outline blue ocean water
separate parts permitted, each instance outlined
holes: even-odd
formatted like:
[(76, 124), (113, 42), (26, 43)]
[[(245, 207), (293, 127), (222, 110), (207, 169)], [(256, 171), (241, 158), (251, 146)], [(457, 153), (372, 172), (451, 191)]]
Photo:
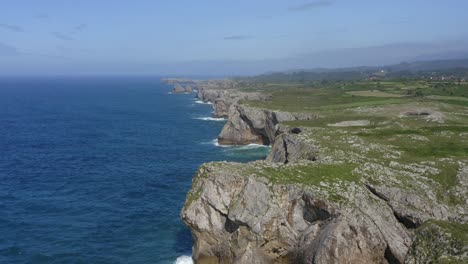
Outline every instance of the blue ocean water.
[(190, 233), (181, 222), (179, 215), (194, 173), (201, 163), (215, 160), (246, 161), (263, 158), (268, 150), (263, 147), (224, 148), (215, 146), (214, 141), (224, 122), (209, 120), (211, 106), (197, 103), (192, 95), (170, 95), (170, 88), (155, 78), (7, 78), (0, 81), (0, 263), (173, 263), (180, 255), (190, 255), (192, 242)]

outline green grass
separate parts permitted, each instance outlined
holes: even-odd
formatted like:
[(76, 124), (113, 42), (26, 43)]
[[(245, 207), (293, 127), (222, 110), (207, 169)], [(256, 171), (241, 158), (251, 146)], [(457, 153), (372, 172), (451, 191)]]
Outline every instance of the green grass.
[(468, 244), (468, 224), (464, 223), (459, 223), (455, 222), (443, 221), (431, 220), (426, 223), (423, 227), (429, 224), (434, 224), (438, 226), (448, 233), (454, 238), (463, 242), (465, 245)]
[(399, 150), (403, 151), (405, 156), (408, 158), (414, 157), (423, 158), (459, 157), (468, 157), (468, 145), (462, 143), (457, 135), (451, 136), (442, 136), (440, 132), (450, 132), (457, 133), (468, 132), (468, 126), (434, 126), (430, 127), (423, 127), (416, 129), (387, 129), (373, 130), (372, 132), (358, 133), (358, 135), (363, 137), (386, 142), (385, 140), (398, 135), (420, 135), (428, 137), (429, 141), (427, 142), (418, 142), (409, 138), (404, 137), (391, 142), (392, 145), (396, 145)]
[[(275, 83), (256, 85), (263, 91), (272, 95), (272, 100), (265, 102), (254, 101), (244, 103), (252, 106), (269, 109), (296, 112), (310, 112), (318, 115), (318, 119), (303, 121), (289, 121), (282, 124), (291, 127), (311, 128), (310, 139), (320, 147), (319, 155), (345, 162), (333, 164), (317, 164), (303, 167), (291, 166), (253, 170), (252, 173), (267, 178), (273, 182), (283, 184), (296, 183), (316, 186), (322, 182), (338, 181), (353, 182), (359, 181), (363, 175), (352, 174), (355, 168), (368, 162), (389, 168), (391, 161), (396, 162), (402, 166), (397, 169), (395, 186), (411, 190), (424, 196), (426, 191), (416, 188), (421, 188), (419, 184), (414, 182), (414, 177), (405, 174), (405, 166), (414, 166), (414, 173), (419, 173), (417, 169), (428, 161), (432, 170), (420, 173), (426, 186), (430, 186), (440, 201), (448, 205), (465, 203), (451, 191), (458, 183), (458, 161), (465, 161), (468, 156), (468, 139), (461, 133), (468, 133), (468, 119), (467, 115), (468, 99), (468, 84), (456, 84), (448, 82), (432, 82), (421, 80), (387, 80), (385, 81), (365, 81), (314, 83)], [(401, 116), (406, 111), (413, 109), (430, 109), (435, 112), (440, 112), (437, 122), (426, 116)], [(330, 124), (356, 120), (369, 120), (370, 125), (362, 127), (329, 127)], [(370, 174), (365, 176), (367, 180), (384, 180)], [(342, 199), (339, 194), (332, 194), (332, 199), (338, 200)]]
[(201, 186), (197, 186), (199, 178), (203, 178), (207, 177), (206, 173), (202, 173), (203, 170), (205, 170), (205, 165), (201, 165), (203, 166), (200, 166), (195, 174), (195, 177), (193, 178), (192, 187), (190, 191), (187, 195), (185, 203), (185, 207), (188, 207), (194, 201), (200, 198), (201, 194), (202, 194), (203, 190)]
[[(328, 127), (329, 124), (333, 124), (345, 121), (360, 120), (366, 120), (370, 121), (370, 125), (365, 128), (376, 128), (377, 124), (388, 119), (384, 117), (373, 116), (359, 115), (351, 115), (343, 113), (342, 115), (331, 115), (323, 116), (313, 120), (302, 120), (288, 121), (282, 122), (286, 125), (292, 127)], [(352, 127), (348, 128), (352, 130)], [(329, 128), (332, 129), (334, 128)]]
[(443, 83), (431, 83), (424, 81), (383, 81), (379, 82), (369, 81), (357, 81), (359, 82), (339, 83), (334, 83), (323, 85), (314, 85), (308, 86), (303, 84), (291, 83), (273, 83), (256, 86), (257, 90), (267, 91), (273, 95), (272, 101), (266, 102), (248, 102), (249, 105), (258, 107), (265, 108), (289, 111), (307, 111), (325, 109), (338, 109), (365, 106), (408, 103), (417, 100), (440, 100), (447, 103), (466, 106), (468, 98), (468, 85), (458, 85)]
[(339, 181), (352, 182), (357, 182), (360, 177), (351, 172), (358, 166), (355, 164), (344, 163), (340, 164), (312, 164), (308, 166), (287, 166), (276, 168), (268, 167), (254, 173), (258, 176), (264, 177), (268, 179), (273, 183), (284, 184), (296, 183), (306, 185), (311, 185), (315, 186), (322, 182), (335, 182)]
[(468, 107), (468, 101), (454, 100), (438, 100), (441, 102), (449, 104), (462, 106), (467, 107)]
[(394, 93), (385, 92), (377, 90), (367, 90), (365, 91), (355, 91), (347, 92), (347, 94), (358, 96), (368, 97), (372, 97), (391, 98), (395, 98), (402, 97), (405, 95)]
[[(433, 95), (428, 97), (429, 99), (442, 100), (449, 100), (464, 101), (468, 101), (468, 97), (454, 96), (443, 96)], [(468, 87), (467, 88), (468, 90)]]
[(334, 87), (327, 88), (322, 88), (284, 89), (272, 92), (273, 100), (265, 102), (261, 101), (255, 101), (247, 102), (248, 105), (256, 107), (279, 110), (297, 112), (302, 112), (316, 110), (339, 109), (356, 107), (377, 105), (396, 104), (407, 102), (406, 98), (397, 99), (385, 97), (371, 97), (359, 96), (348, 94), (342, 89)]
[[(297, 127), (308, 127), (317, 128), (311, 133), (312, 137), (321, 147), (322, 155), (336, 151), (342, 151), (348, 155), (357, 154), (363, 158), (362, 162), (370, 158), (375, 162), (382, 162), (388, 166), (391, 161), (395, 161), (404, 166), (410, 166), (427, 161), (433, 162), (434, 166), (440, 173), (430, 173), (423, 175), (436, 183), (433, 187), (438, 198), (448, 204), (463, 204), (461, 200), (448, 191), (458, 185), (457, 173), (459, 168), (456, 162), (439, 161), (443, 158), (450, 158), (454, 161), (468, 157), (468, 144), (461, 133), (468, 133), (468, 125), (447, 121), (446, 124), (430, 123), (420, 118), (404, 118), (357, 114), (346, 112), (341, 115), (335, 113), (314, 120), (285, 122), (285, 125)], [(363, 146), (368, 146), (372, 144), (383, 146), (366, 152), (362, 152), (341, 139), (356, 136), (364, 142)], [(369, 120), (371, 125), (364, 127), (329, 127), (328, 124), (361, 119)], [(413, 189), (413, 178), (402, 175), (398, 176), (402, 185), (398, 187)], [(400, 157), (396, 159), (383, 156), (388, 152), (388, 148), (401, 153)], [(427, 140), (415, 140), (412, 136), (422, 136)], [(408, 128), (401, 128), (397, 123), (401, 125)], [(373, 180), (372, 176), (367, 180)]]
[(341, 103), (325, 105), (309, 108), (309, 110), (336, 110), (349, 108), (353, 108), (371, 106), (378, 106), (396, 104), (400, 104), (407, 103), (408, 101), (404, 99), (391, 99), (374, 97), (377, 99), (373, 100), (351, 100), (354, 102), (345, 103)]
[(199, 187), (195, 192), (191, 191), (188, 194), (186, 199), (185, 206), (186, 207), (190, 206), (194, 201), (200, 198), (201, 194), (203, 191), (202, 187)]
[(405, 155), (411, 156), (424, 157), (439, 157), (462, 156), (468, 156), (468, 147), (466, 146), (460, 145), (460, 143), (451, 141), (449, 140), (444, 139), (426, 144), (416, 144), (412, 146), (407, 144), (399, 146), (399, 150), (405, 151)]

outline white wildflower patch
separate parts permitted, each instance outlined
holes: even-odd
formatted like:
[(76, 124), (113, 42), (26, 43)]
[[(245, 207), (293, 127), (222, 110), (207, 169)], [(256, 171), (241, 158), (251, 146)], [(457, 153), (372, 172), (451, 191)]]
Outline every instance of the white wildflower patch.
[(427, 165), (421, 164), (402, 164), (395, 161), (391, 161), (389, 165), (392, 168), (403, 170), (411, 171), (411, 172), (426, 176), (432, 175), (436, 175), (440, 173), (440, 170), (436, 168)]
[(413, 135), (409, 135), (409, 138), (413, 140), (422, 141), (428, 141), (430, 140), (426, 137), (425, 136), (412, 134)]

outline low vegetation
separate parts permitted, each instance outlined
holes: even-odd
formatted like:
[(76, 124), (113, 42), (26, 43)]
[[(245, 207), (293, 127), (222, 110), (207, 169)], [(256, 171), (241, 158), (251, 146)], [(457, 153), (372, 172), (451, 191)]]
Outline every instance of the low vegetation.
[[(288, 165), (271, 168), (255, 167), (249, 173), (269, 179), (273, 182), (285, 184), (290, 183), (300, 184), (324, 190), (324, 195), (331, 201), (342, 203), (350, 203), (345, 198), (356, 183), (391, 186), (416, 194), (435, 203), (457, 208), (464, 206), (467, 193), (466, 186), (462, 185), (462, 174), (468, 167), (468, 84), (440, 81), (414, 80), (387, 80), (381, 81), (361, 80), (361, 81), (306, 84), (291, 83), (287, 86), (271, 85), (264, 85), (264, 92), (272, 94), (272, 101), (245, 102), (250, 106), (282, 111), (309, 112), (319, 115), (318, 119), (306, 121), (291, 121), (282, 123), (287, 127), (300, 127), (303, 132), (301, 138), (320, 148), (318, 161), (299, 165)], [(466, 225), (454, 223), (453, 228), (460, 225), (461, 231), (466, 232)], [(430, 255), (432, 259), (441, 257)], [(444, 227), (453, 223), (447, 222)]]

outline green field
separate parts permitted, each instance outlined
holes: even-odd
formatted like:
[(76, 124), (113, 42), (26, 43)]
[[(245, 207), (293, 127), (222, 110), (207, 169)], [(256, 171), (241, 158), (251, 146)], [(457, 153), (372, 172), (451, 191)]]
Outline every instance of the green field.
[[(384, 183), (410, 190), (421, 194), (425, 193), (424, 186), (430, 186), (442, 203), (455, 205), (463, 202), (463, 198), (455, 189), (459, 182), (458, 174), (461, 167), (468, 164), (468, 85), (444, 82), (431, 82), (420, 80), (388, 80), (384, 81), (363, 81), (319, 83), (306, 85), (298, 83), (272, 84), (264, 83), (256, 90), (273, 95), (271, 101), (252, 101), (243, 103), (249, 106), (281, 111), (314, 113), (319, 117), (315, 120), (283, 122), (283, 126), (300, 127), (306, 132), (301, 136), (320, 148), (319, 156), (328, 162), (304, 165), (298, 169), (302, 173), (292, 173), (296, 169), (265, 170), (258, 174), (280, 183), (291, 182), (317, 186), (322, 182), (342, 181)], [(355, 173), (364, 164), (373, 164), (381, 170), (380, 174)], [(392, 170), (401, 175), (385, 180), (386, 171)], [(419, 182), (414, 182), (414, 178), (407, 175), (408, 171), (419, 175)], [(348, 126), (342, 124), (360, 122), (366, 125)]]

